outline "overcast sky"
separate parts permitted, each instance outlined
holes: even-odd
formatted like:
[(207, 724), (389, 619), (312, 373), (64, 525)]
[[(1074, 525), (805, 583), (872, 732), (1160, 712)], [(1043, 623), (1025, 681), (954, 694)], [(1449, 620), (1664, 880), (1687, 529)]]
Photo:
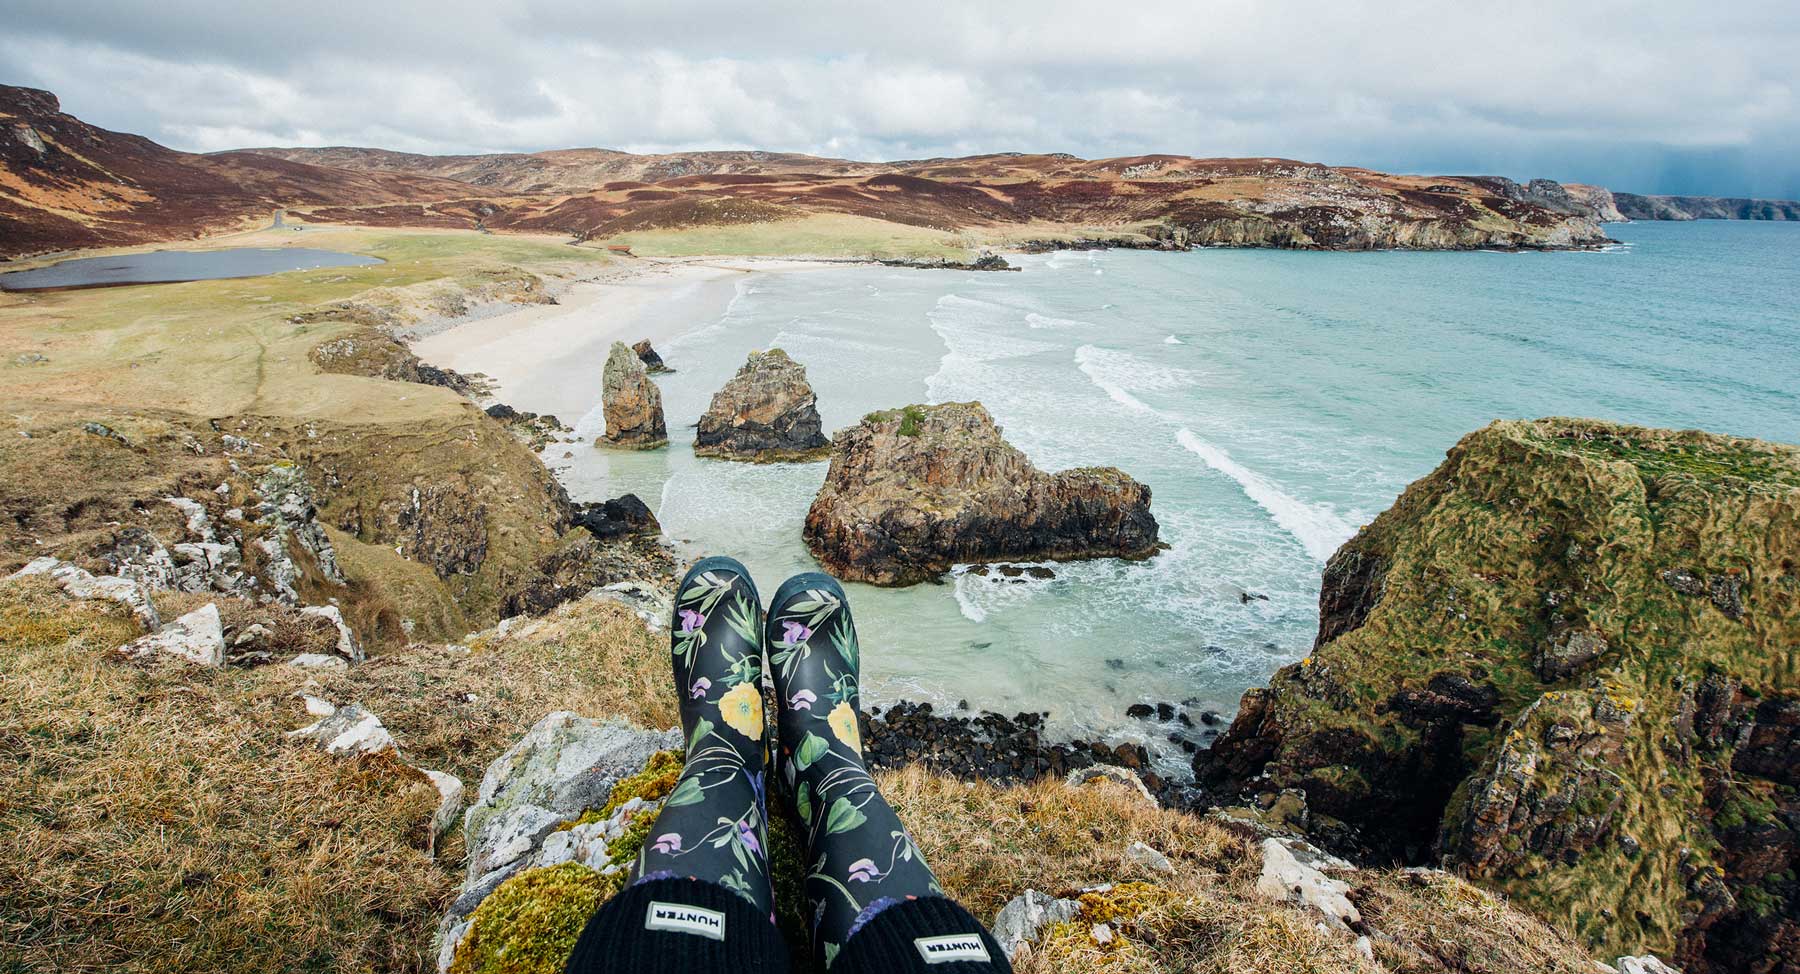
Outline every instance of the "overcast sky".
[(640, 151), (756, 147), (874, 160), (999, 151), (1064, 151), (1095, 158), (1158, 151), (1198, 155), (1271, 155), (1400, 171), (1545, 176), (1644, 192), (1800, 197), (1800, 3), (1794, 0), (1421, 2), (1302, 2), (1298, 0), (849, 2), (505, 0), (366, 0), (350, 3), (170, 0), (2, 0), (0, 82), (50, 88), (73, 115), (183, 149), (205, 151), (247, 146), (352, 144), (426, 152), (522, 150), (593, 145)]

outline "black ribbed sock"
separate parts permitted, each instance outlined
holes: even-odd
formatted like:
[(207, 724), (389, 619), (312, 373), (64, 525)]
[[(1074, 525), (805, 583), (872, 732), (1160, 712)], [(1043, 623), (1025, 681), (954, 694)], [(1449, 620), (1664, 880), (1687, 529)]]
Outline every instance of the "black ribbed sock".
[(1010, 963), (986, 929), (968, 911), (947, 898), (932, 896), (910, 900), (885, 908), (853, 930), (829, 969), (834, 974), (1011, 974)]
[(646, 880), (625, 889), (594, 912), (566, 964), (566, 974), (786, 974), (790, 969), (788, 952), (774, 924), (743, 896), (713, 882), (684, 878)]

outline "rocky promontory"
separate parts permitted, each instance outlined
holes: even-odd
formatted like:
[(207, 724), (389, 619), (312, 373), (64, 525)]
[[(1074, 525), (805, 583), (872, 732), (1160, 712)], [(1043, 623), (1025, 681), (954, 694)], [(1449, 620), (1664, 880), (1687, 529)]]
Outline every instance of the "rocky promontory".
[(1150, 512), (1150, 489), (1115, 468), (1079, 468), (1051, 474), (1037, 470), (1023, 453), (1002, 439), (1002, 431), (979, 402), (913, 406), (868, 414), (860, 423), (836, 433), (830, 470), (805, 519), (804, 536), (809, 548), (827, 570), (843, 578), (885, 585), (904, 585), (932, 579), (959, 563), (1004, 560), (1069, 560), (1099, 557), (1144, 558), (1159, 550), (1157, 522)]
[(622, 342), (613, 342), (603, 373), (603, 407), (607, 431), (596, 445), (630, 449), (654, 449), (668, 443), (660, 391), (650, 379), (644, 362), (634, 350)]
[(815, 397), (803, 367), (779, 347), (763, 351), (752, 351), (739, 371), (715, 394), (706, 413), (699, 419), (695, 451), (698, 455), (759, 461), (804, 460), (818, 459), (829, 451), (830, 440), (823, 434)]
[(1437, 860), (1500, 888), (1544, 915), (1568, 917), (1592, 945), (1670, 955), (1690, 974), (1780, 969), (1800, 963), (1799, 821), (1800, 681), (1792, 664), (1800, 626), (1800, 449), (1757, 441), (1566, 419), (1497, 423), (1463, 438), (1442, 464), (1335, 554), (1326, 569), (1313, 653), (1247, 695), (1230, 730), (1195, 766), (1221, 799), (1296, 805), (1314, 837), (1377, 857), (1414, 862)]

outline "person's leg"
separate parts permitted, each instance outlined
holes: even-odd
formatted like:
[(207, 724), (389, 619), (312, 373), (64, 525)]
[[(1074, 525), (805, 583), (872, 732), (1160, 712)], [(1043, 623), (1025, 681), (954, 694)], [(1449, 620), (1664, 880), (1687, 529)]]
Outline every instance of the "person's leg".
[(848, 602), (841, 586), (829, 576), (811, 572), (786, 581), (769, 608), (765, 641), (778, 699), (778, 763), (792, 795), (807, 840), (805, 890), (813, 911), (814, 956), (835, 971), (927, 971), (943, 974), (960, 971), (1010, 971), (1010, 967), (981, 924), (946, 897), (918, 849), (872, 780), (863, 761), (858, 721), (860, 650)]
[(596, 972), (786, 971), (788, 959), (773, 921), (773, 898), (768, 875), (764, 787), (766, 759), (764, 714), (759, 686), (763, 671), (761, 609), (753, 583), (741, 565), (729, 558), (708, 558), (693, 566), (678, 591), (671, 637), (672, 662), (686, 747), (684, 770), (649, 831), (629, 886), (592, 917), (568, 963), (569, 974)]

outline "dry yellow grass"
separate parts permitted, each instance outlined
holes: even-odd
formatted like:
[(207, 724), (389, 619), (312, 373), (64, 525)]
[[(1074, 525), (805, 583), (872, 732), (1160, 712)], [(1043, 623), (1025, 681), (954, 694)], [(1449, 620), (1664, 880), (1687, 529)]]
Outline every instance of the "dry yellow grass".
[[(480, 636), (469, 650), (414, 644), (344, 674), (308, 673), (281, 666), (213, 671), (122, 663), (109, 650), (137, 633), (134, 624), (109, 606), (68, 602), (39, 580), (0, 583), (0, 769), (10, 782), (0, 805), (0, 971), (422, 971), (431, 968), (435, 921), (461, 879), (460, 844), (451, 840), (433, 861), (425, 837), (437, 794), (421, 776), (391, 759), (339, 760), (282, 737), (306, 720), (292, 694), (300, 685), (340, 703), (359, 702), (382, 717), (412, 764), (451, 771), (473, 787), (487, 764), (546, 712), (563, 709), (663, 728), (676, 722), (665, 643), (622, 606), (575, 602), (512, 637)], [(1321, 931), (1315, 914), (1254, 895), (1261, 860), (1247, 839), (1210, 821), (1152, 806), (1131, 791), (1103, 781), (1076, 789), (1055, 781), (1005, 789), (950, 780), (915, 767), (879, 775), (880, 783), (947, 889), (985, 921), (1026, 887), (1066, 896), (1098, 883), (1150, 883), (1090, 899), (1091, 911), (1020, 960), (1020, 974), (1193, 971), (1232, 974), (1333, 974), (1372, 971), (1346, 933)], [(1378, 959), (1395, 972), (1587, 972), (1582, 951), (1560, 933), (1451, 877), (1364, 871), (1352, 879)], [(1126, 849), (1137, 840), (1168, 854), (1177, 872), (1165, 876), (1133, 863)], [(1087, 934), (1102, 919), (1121, 935), (1103, 947)], [(172, 611), (194, 597), (160, 599)]]

